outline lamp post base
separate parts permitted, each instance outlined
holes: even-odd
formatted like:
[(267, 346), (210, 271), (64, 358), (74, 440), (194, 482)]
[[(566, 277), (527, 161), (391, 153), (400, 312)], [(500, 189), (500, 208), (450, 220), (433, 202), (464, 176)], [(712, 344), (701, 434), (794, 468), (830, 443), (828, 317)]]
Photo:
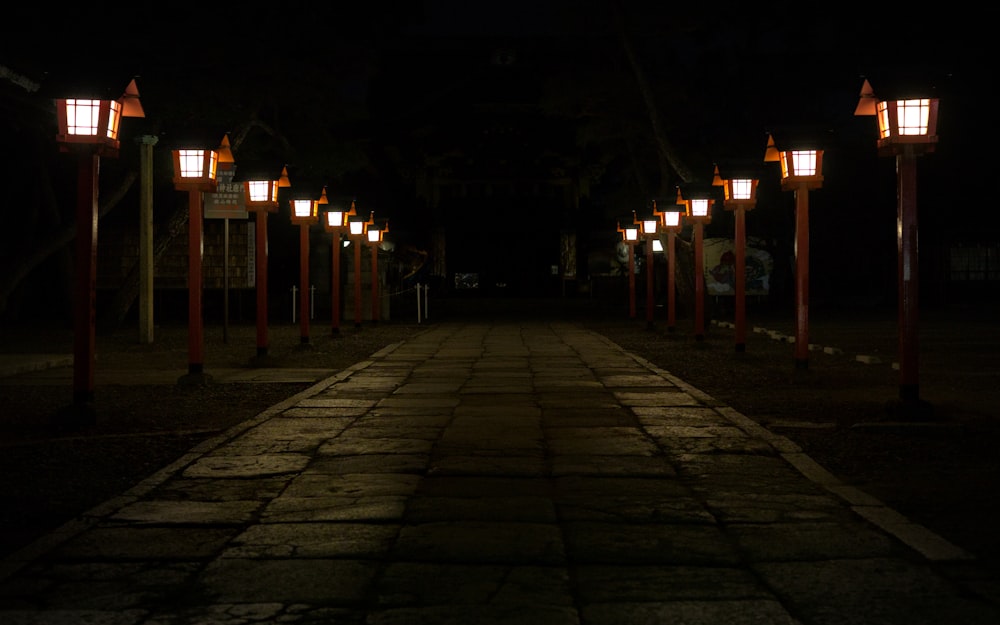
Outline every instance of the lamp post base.
[(179, 377), (177, 381), (178, 386), (192, 387), (197, 386), (205, 386), (210, 385), (213, 381), (213, 377), (199, 368), (190, 367), (188, 373)]
[(257, 355), (251, 358), (249, 362), (249, 366), (255, 368), (268, 368), (277, 366), (277, 360), (273, 357), (269, 355), (266, 348), (262, 349), (258, 348)]
[(93, 403), (88, 401), (74, 401), (74, 403), (59, 410), (52, 418), (52, 424), (58, 427), (73, 429), (80, 429), (96, 425), (97, 420), (95, 407)]
[(929, 402), (915, 398), (902, 398), (889, 401), (886, 405), (886, 413), (894, 420), (900, 421), (921, 422), (925, 422), (935, 420), (934, 409)]

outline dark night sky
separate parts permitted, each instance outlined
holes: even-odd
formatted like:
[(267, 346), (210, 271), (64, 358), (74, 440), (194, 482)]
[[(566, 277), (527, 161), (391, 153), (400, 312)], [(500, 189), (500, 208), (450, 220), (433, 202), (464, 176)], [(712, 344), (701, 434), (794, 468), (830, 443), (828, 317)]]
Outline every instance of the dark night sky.
[[(973, 119), (986, 108), (973, 100), (986, 76), (987, 22), (980, 9), (954, 3), (907, 22), (877, 17), (876, 8), (794, 10), (781, 3), (741, 8), (729, 16), (716, 6), (620, 2), (625, 28), (667, 117), (671, 137), (705, 181), (710, 180), (712, 160), (750, 150), (762, 154), (766, 129), (801, 123), (831, 131), (837, 139), (827, 155), (826, 182), (813, 201), (814, 236), (860, 252), (874, 244), (894, 255), (894, 175), (891, 161), (875, 157), (875, 119), (852, 116), (864, 76), (880, 95), (906, 81), (934, 88), (931, 95), (942, 98), (938, 150), (921, 161), (921, 225), (934, 232), (964, 230), (976, 238), (997, 241), (997, 212), (981, 201), (974, 182), (988, 173), (969, 165), (995, 143)], [(433, 118), (437, 128), (479, 90), (503, 89), (490, 65), (497, 52), (513, 52), (511, 70), (529, 78), (529, 84), (552, 86), (581, 77), (614, 77), (622, 85), (615, 94), (623, 111), (632, 110), (635, 124), (649, 124), (614, 29), (614, 15), (607, 0), (511, 0), (500, 4), (441, 0), (393, 2), (378, 1), (349, 4), (283, 3), (264, 10), (234, 3), (181, 5), (193, 12), (184, 16), (166, 4), (129, 5), (127, 13), (101, 12), (107, 45), (99, 54), (113, 57), (124, 72), (136, 74), (147, 117), (174, 116), (223, 96), (234, 112), (264, 105), (268, 120), (293, 139), (303, 160), (348, 129), (329, 120), (330, 115), (362, 120), (383, 132), (412, 133)], [(78, 15), (61, 14), (40, 4), (9, 9), (22, 19), (5, 19), (0, 64), (25, 71), (63, 71), (87, 57), (99, 37), (79, 26), (98, 23)], [(791, 207), (791, 193), (779, 200)]]

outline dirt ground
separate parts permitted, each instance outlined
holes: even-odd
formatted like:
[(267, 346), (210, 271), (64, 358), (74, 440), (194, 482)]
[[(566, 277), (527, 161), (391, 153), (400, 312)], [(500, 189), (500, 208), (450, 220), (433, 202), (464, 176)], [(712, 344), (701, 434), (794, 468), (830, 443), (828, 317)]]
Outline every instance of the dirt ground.
[[(997, 451), (1000, 440), (1000, 327), (991, 310), (961, 310), (921, 312), (919, 354), (920, 396), (931, 408), (930, 420), (904, 419), (891, 409), (898, 403), (899, 372), (893, 367), (899, 341), (894, 313), (855, 310), (813, 314), (809, 322), (809, 367), (795, 367), (793, 316), (748, 315), (746, 350), (735, 350), (734, 330), (727, 321), (706, 323), (704, 340), (695, 340), (691, 320), (681, 317), (672, 331), (659, 307), (650, 328), (641, 303), (635, 318), (618, 309), (591, 315), (586, 306), (550, 310), (551, 318), (578, 322), (801, 445), (814, 459), (845, 482), (856, 485), (908, 517), (971, 552), (1000, 573), (1000, 456)], [(58, 425), (55, 417), (72, 400), (68, 372), (37, 372), (0, 379), (0, 487), (5, 496), (0, 516), (0, 556), (11, 552), (154, 473), (201, 441), (308, 387), (309, 383), (281, 384), (226, 383), (205, 386), (110, 384), (102, 380), (102, 371), (142, 368), (187, 371), (187, 328), (158, 326), (153, 344), (140, 344), (135, 326), (97, 335), (96, 425), (79, 430)], [(336, 338), (322, 322), (313, 322), (309, 348), (302, 348), (299, 327), (287, 324), (269, 328), (269, 355), (278, 366), (342, 369), (437, 322), (461, 320), (445, 305), (435, 305), (436, 316), (420, 325), (413, 321), (386, 321), (357, 328), (344, 325)], [(205, 328), (205, 367), (247, 367), (256, 353), (255, 327)], [(72, 353), (72, 332), (48, 326), (0, 326), (0, 352)], [(486, 306), (487, 315), (498, 315), (496, 307)]]

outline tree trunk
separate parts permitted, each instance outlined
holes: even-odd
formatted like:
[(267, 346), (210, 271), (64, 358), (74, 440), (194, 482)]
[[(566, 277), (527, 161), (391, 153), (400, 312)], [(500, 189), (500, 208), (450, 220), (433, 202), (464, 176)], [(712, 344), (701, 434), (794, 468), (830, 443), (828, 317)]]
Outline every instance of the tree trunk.
[(666, 135), (653, 92), (629, 39), (624, 25), (620, 7), (615, 2), (614, 9), (619, 37), (643, 100), (651, 124), (653, 136), (657, 147), (659, 167), (661, 172), (660, 189), (660, 195), (666, 195), (669, 190), (669, 181), (673, 178), (670, 174), (671, 170), (684, 182), (690, 182), (695, 179), (690, 169), (678, 153), (672, 143)]
[[(627, 35), (620, 6), (615, 2), (613, 6), (618, 35), (639, 89), (650, 121), (652, 132), (657, 148), (660, 175), (659, 196), (670, 200), (675, 196), (670, 182), (675, 176), (683, 182), (692, 182), (695, 177), (666, 134), (653, 91), (650, 87), (644, 71)], [(689, 316), (694, 314), (695, 307), (694, 268), (693, 255), (694, 251), (691, 243), (676, 236), (678, 248), (676, 258), (677, 266), (675, 275), (678, 301)]]
[[(10, 296), (27, 276), (39, 265), (52, 255), (73, 241), (76, 234), (76, 223), (69, 223), (54, 231), (51, 235), (34, 246), (31, 252), (15, 265), (7, 268), (0, 279), (0, 314), (6, 311)], [(99, 202), (98, 211), (98, 218), (102, 217), (112, 210), (123, 198), (138, 176), (137, 172), (129, 170), (116, 190)]]

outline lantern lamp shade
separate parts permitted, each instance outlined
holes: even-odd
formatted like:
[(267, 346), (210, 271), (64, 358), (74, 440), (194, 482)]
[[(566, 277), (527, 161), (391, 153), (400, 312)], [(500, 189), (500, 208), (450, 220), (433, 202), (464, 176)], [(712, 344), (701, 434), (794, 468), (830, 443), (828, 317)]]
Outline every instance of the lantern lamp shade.
[(866, 79), (863, 84), (858, 104), (855, 111), (856, 116), (872, 115), (876, 117), (878, 128), (878, 146), (880, 154), (887, 155), (897, 154), (904, 148), (918, 152), (932, 152), (938, 140), (937, 134), (938, 98), (912, 97), (912, 91), (907, 87), (908, 97), (882, 100), (876, 97), (870, 83)]
[(710, 217), (710, 207), (711, 201), (706, 198), (695, 198), (690, 200), (691, 213), (691, 217), (696, 218), (705, 218)]
[(369, 243), (376, 243), (382, 241), (382, 231), (373, 225), (370, 225), (366, 230), (367, 239)]
[(276, 211), (278, 202), (278, 179), (255, 179), (244, 181), (245, 191), (246, 209), (253, 211), (265, 211), (272, 212)]
[(368, 222), (361, 218), (356, 217), (349, 220), (349, 234), (353, 237), (363, 237), (366, 233)]
[(216, 150), (201, 148), (185, 148), (172, 150), (174, 171), (173, 182), (177, 190), (214, 191), (217, 185), (217, 170), (219, 159), (219, 154)]
[(662, 242), (659, 238), (652, 239), (653, 249), (654, 253), (659, 252), (663, 252), (664, 248)]
[(617, 230), (622, 233), (623, 241), (627, 243), (633, 243), (638, 241), (639, 235), (639, 227), (635, 224), (628, 224), (623, 229), (620, 225)]
[(876, 104), (876, 115), (879, 131), (878, 148), (894, 151), (892, 146), (922, 144), (923, 151), (932, 151), (938, 139), (936, 131), (938, 100), (929, 98), (881, 101)]
[(726, 209), (733, 209), (740, 208), (748, 210), (754, 208), (756, 203), (758, 179), (754, 178), (728, 178), (723, 180), (724, 199), (723, 204)]
[(716, 197), (715, 186), (697, 185), (690, 185), (683, 192), (678, 186), (678, 202), (683, 203), (686, 207), (687, 217), (696, 224), (699, 223), (705, 224), (711, 222), (711, 213)]
[(309, 198), (294, 198), (290, 200), (291, 216), (291, 221), (296, 224), (311, 224), (318, 222), (318, 211), (319, 201)]
[[(683, 210), (666, 210), (661, 213), (661, 217), (663, 226), (668, 229), (678, 229), (682, 227), (682, 220)], [(679, 209), (681, 207), (675, 207)]]
[[(353, 201), (349, 210), (344, 210), (339, 202), (336, 204), (332, 204), (327, 201), (327, 207), (324, 212), (324, 228), (326, 232), (333, 233), (339, 233), (344, 231), (348, 228), (350, 218), (356, 215), (356, 212)], [(325, 198), (325, 188), (323, 196)]]
[(756, 193), (757, 180), (746, 178), (735, 178), (726, 180), (724, 187), (726, 199), (739, 200), (750, 200), (754, 198)]
[(65, 146), (80, 144), (93, 146), (116, 153), (120, 146), (119, 133), (122, 108), (118, 101), (105, 99), (91, 99), (67, 98), (56, 100), (58, 128), (57, 142)]
[(782, 189), (787, 190), (803, 187), (813, 189), (821, 187), (823, 180), (822, 170), (823, 162), (823, 150), (818, 147), (818, 140), (809, 137), (799, 136), (793, 139), (785, 139), (786, 143), (777, 143), (772, 135), (769, 135), (765, 161), (776, 161), (780, 163)]
[(780, 152), (781, 176), (783, 181), (797, 181), (809, 183), (821, 183), (823, 179), (821, 175), (823, 151), (814, 149), (792, 149)]
[(666, 231), (671, 232), (679, 231), (682, 227), (682, 216), (686, 210), (686, 206), (675, 204), (668, 204), (665, 209), (661, 211), (657, 209), (657, 204), (654, 200), (652, 209), (653, 215), (660, 219), (660, 224)]
[(281, 185), (282, 178), (287, 179), (284, 169), (266, 164), (241, 162), (237, 163), (235, 181), (242, 182), (244, 188), (245, 206), (248, 211), (255, 212), (276, 212), (278, 208), (278, 190)]
[(332, 208), (324, 212), (325, 218), (324, 227), (327, 232), (338, 232), (347, 225), (348, 217), (348, 211)]
[(720, 165), (716, 165), (712, 186), (723, 189), (723, 202), (726, 209), (742, 208), (747, 209), (752, 209), (756, 203), (757, 188), (759, 177), (756, 167), (744, 162), (742, 165), (724, 164), (720, 172)]
[(102, 155), (117, 156), (120, 145), (120, 126), (122, 117), (144, 117), (135, 80), (131, 80), (123, 92), (116, 98), (117, 90), (107, 89), (106, 77), (89, 76), (76, 72), (70, 77), (53, 77), (47, 82), (62, 94), (67, 94), (71, 97), (54, 97), (58, 129), (56, 139), (60, 146), (60, 150), (83, 149)]
[(657, 234), (658, 230), (659, 219), (654, 216), (652, 217), (644, 218), (639, 225), (641, 228), (642, 234), (646, 236), (652, 236)]

